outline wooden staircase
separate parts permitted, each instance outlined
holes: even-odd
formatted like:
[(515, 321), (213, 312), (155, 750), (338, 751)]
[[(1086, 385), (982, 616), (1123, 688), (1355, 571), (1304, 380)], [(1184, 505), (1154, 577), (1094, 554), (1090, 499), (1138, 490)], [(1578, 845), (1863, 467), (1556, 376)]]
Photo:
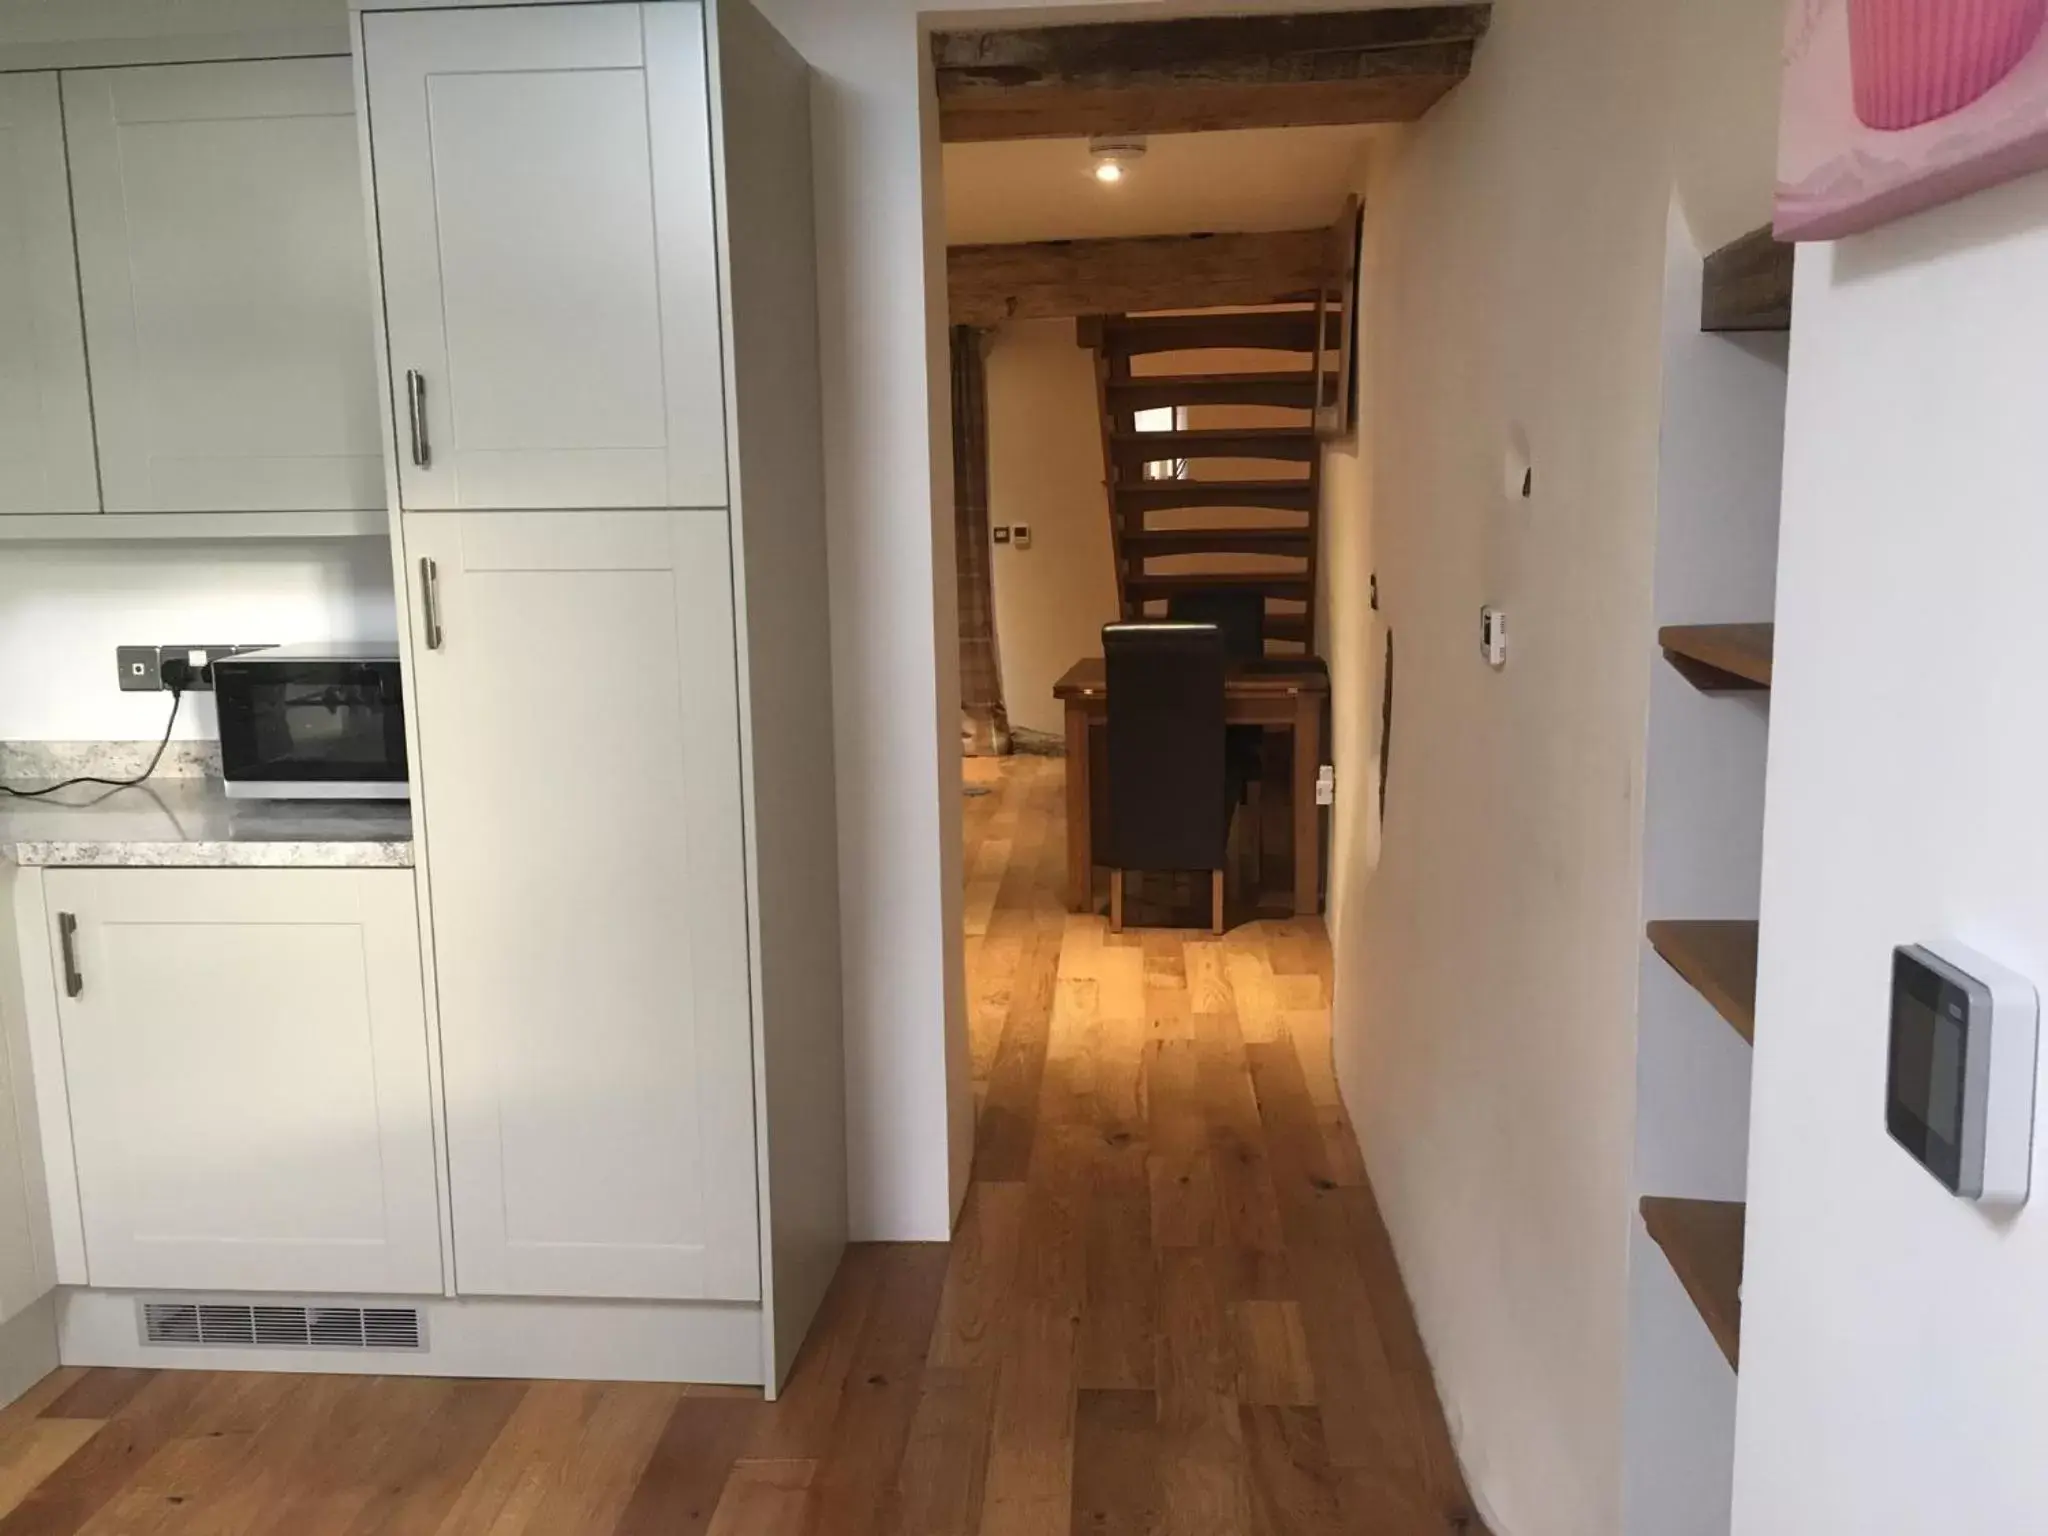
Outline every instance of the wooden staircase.
[[(1109, 511), (1122, 617), (1163, 617), (1169, 598), (1182, 591), (1226, 587), (1255, 589), (1266, 599), (1268, 652), (1299, 655), (1314, 645), (1321, 453), (1316, 421), (1319, 378), (1327, 378), (1341, 327), (1326, 304), (1267, 310), (1091, 318), (1082, 322), (1081, 339), (1095, 351)], [(1139, 412), (1174, 411), (1171, 430), (1139, 430)], [(1213, 371), (1216, 352), (1259, 354), (1257, 359), (1231, 358), (1233, 371)]]

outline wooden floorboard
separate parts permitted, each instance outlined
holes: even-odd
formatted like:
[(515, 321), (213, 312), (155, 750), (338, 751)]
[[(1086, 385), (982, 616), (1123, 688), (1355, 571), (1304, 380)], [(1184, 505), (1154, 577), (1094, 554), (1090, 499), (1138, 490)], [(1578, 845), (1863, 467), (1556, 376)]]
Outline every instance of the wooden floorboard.
[(968, 995), (978, 1119), (976, 1176), (952, 1245), (865, 1245), (849, 1251), (783, 1396), (682, 1386), (92, 1370), (61, 1371), (0, 1415), (0, 1536), (187, 1536), (1269, 1536), (1444, 1536), (1477, 1531), (1416, 1327), (1329, 1061), (1329, 947), (1318, 919), (1243, 923), (1218, 941), (1202, 927), (1149, 927), (1109, 936), (1103, 919), (1063, 910), (1063, 767), (1056, 759), (969, 760), (965, 858)]

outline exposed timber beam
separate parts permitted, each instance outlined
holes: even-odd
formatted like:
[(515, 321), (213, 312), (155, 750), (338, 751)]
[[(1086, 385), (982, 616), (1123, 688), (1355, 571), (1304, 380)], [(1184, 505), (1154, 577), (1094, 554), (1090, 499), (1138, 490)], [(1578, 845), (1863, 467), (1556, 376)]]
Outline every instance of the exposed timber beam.
[(1313, 296), (1323, 280), (1328, 258), (1328, 230), (1265, 232), (954, 246), (948, 252), (950, 316), (953, 323), (992, 327), (1008, 320), (1279, 303)]
[(1407, 121), (1415, 119), (1465, 77), (1492, 10), (1483, 4), (935, 32), (931, 40), (944, 140), (961, 141)]

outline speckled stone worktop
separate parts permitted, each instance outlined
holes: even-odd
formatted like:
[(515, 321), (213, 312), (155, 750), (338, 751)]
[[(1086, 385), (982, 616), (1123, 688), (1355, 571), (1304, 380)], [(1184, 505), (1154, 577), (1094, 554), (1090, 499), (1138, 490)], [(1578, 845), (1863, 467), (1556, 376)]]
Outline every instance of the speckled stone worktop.
[[(181, 747), (148, 783), (121, 790), (81, 784), (36, 801), (0, 795), (0, 860), (21, 865), (99, 867), (408, 867), (414, 862), (410, 808), (405, 802), (231, 801), (204, 752)], [(82, 772), (118, 777), (138, 772), (150, 749), (127, 744), (0, 744), (0, 781), (26, 790)]]

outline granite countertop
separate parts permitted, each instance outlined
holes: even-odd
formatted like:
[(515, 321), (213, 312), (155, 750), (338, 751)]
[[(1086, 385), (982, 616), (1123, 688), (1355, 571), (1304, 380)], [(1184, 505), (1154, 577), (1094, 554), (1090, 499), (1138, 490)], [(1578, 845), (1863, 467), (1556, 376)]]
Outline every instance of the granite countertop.
[[(185, 757), (142, 785), (120, 789), (79, 784), (37, 801), (0, 795), (0, 861), (39, 866), (231, 867), (410, 867), (413, 861), (410, 807), (404, 802), (230, 800), (218, 778), (206, 773), (204, 757)], [(71, 746), (47, 752), (16, 745), (0, 745), (0, 781), (25, 790), (81, 772), (134, 773), (127, 760), (128, 744), (116, 742), (110, 755), (83, 752)]]

